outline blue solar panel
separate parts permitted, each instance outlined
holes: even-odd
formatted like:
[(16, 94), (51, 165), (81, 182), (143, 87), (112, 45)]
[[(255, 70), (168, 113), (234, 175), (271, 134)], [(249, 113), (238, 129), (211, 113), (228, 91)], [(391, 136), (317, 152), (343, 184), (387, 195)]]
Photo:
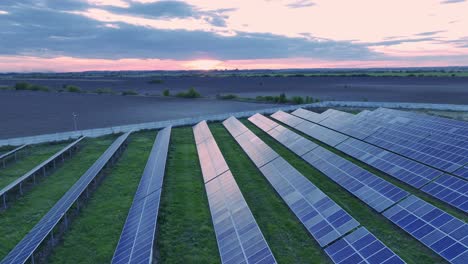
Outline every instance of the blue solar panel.
[(294, 213), (315, 239), (322, 247), (339, 238), (359, 225), (360, 224), (325, 194), (308, 180), (288, 163), (280, 157), (260, 168), (260, 170), (287, 204)]
[[(198, 141), (197, 147), (200, 163), (205, 181), (205, 186), (216, 236), (221, 259), (222, 263), (277, 263), (256, 222), (221, 153), (205, 121), (203, 121), (193, 127), (195, 138), (204, 139)], [(245, 138), (244, 136), (250, 132), (238, 126), (237, 122), (230, 119), (228, 127), (235, 131), (245, 130), (243, 133), (238, 133), (238, 138)], [(212, 142), (205, 148), (199, 146), (204, 146), (206, 142)], [(221, 169), (216, 169), (220, 163), (224, 164)], [(209, 153), (217, 153), (213, 156)]]
[(309, 120), (315, 123), (318, 123), (323, 120), (327, 118), (328, 116), (320, 114), (310, 111), (300, 108), (290, 113), (293, 115), (300, 117), (304, 119)]
[[(311, 141), (306, 139), (303, 137), (280, 125), (268, 118), (259, 114), (257, 114), (248, 119), (250, 121), (261, 129), (266, 132), (275, 139), (298, 155), (301, 156), (311, 150), (317, 147), (318, 145)], [(267, 122), (271, 122), (275, 124), (273, 129), (269, 129), (269, 127), (262, 126), (262, 124)]]
[(14, 190), (21, 190), (18, 192), (22, 195), (23, 193), (22, 188), (22, 184), (33, 177), (37, 174), (41, 173), (45, 173), (46, 168), (49, 166), (55, 166), (55, 162), (61, 159), (66, 152), (76, 148), (79, 142), (81, 142), (85, 137), (81, 137), (68, 145), (32, 169), (9, 184), (0, 190), (0, 197), (3, 201), (4, 206), (6, 209), (6, 198), (7, 194)]
[(338, 264), (343, 263), (355, 264), (356, 263), (377, 263), (392, 264), (405, 263), (402, 259), (373, 235), (364, 227), (361, 227), (353, 232), (337, 241), (325, 249), (326, 252), (334, 262)]
[(464, 166), (466, 167), (463, 167), (454, 172), (454, 174), (467, 180), (468, 180), (468, 166)]
[(453, 206), (465, 212), (468, 212), (468, 182), (464, 180), (445, 174), (435, 180), (422, 188), (423, 191)]
[(408, 195), (408, 193), (390, 183), (347, 160), (323, 148), (319, 147), (304, 155), (303, 159), (340, 185), (351, 193), (359, 198), (371, 207), (380, 212), (386, 209), (399, 201)]
[(467, 263), (468, 257), (468, 225), (462, 221), (424, 201), (414, 196), (409, 196), (408, 198), (383, 213), (384, 216), (431, 249), (451, 263)]
[[(355, 220), (332, 200), (308, 180), (280, 156), (265, 164), (257, 166), (270, 183), (302, 223), (321, 246), (324, 246), (339, 238), (359, 225), (359, 223)], [(251, 159), (255, 158), (256, 152), (251, 150), (258, 147), (252, 145), (259, 145), (261, 141), (256, 135), (251, 141), (243, 141), (239, 140), (241, 136), (235, 137), (236, 140), (246, 153)], [(239, 126), (243, 125), (238, 121)], [(234, 132), (239, 129), (233, 129)]]
[(351, 138), (335, 147), (348, 155), (349, 155), (386, 173), (391, 176), (412, 186), (419, 189), (420, 188), (442, 174), (442, 172), (414, 161), (393, 153), (367, 143), (359, 140)]
[(24, 263), (33, 256), (33, 254), (54, 228), (65, 215), (66, 213), (77, 200), (84, 192), (88, 186), (102, 170), (104, 167), (111, 159), (120, 147), (124, 144), (130, 133), (129, 132), (117, 138), (114, 142), (100, 157), (80, 178), (50, 210), (14, 248), (2, 261), (1, 263)]
[(278, 124), (270, 119), (266, 118), (262, 115), (257, 113), (257, 114), (254, 115), (248, 118), (248, 120), (254, 123), (261, 129), (266, 132), (270, 131), (270, 130), (275, 128)]
[(216, 235), (222, 263), (276, 263), (275, 259), (267, 243), (239, 189), (230, 171), (228, 171), (205, 184), (214, 227)]
[(322, 126), (313, 124), (295, 116), (286, 113), (281, 111), (279, 111), (272, 115), (272, 117), (282, 122), (287, 125), (292, 127), (310, 136), (331, 146), (335, 146), (348, 138), (348, 136), (339, 133), (323, 127)]
[(125, 223), (117, 246), (111, 263), (150, 263), (153, 258), (153, 247), (158, 215), (160, 198), (164, 175), (168, 149), (170, 139), (171, 127), (167, 127), (158, 133), (157, 137), (154, 144), (143, 173), (131, 207)]

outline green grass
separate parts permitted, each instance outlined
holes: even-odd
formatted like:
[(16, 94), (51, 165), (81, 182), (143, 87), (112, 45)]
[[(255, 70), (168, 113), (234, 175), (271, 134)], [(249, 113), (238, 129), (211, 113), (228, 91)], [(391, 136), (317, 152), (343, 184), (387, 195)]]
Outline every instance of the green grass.
[(100, 185), (95, 191), (86, 205), (72, 224), (70, 229), (65, 235), (63, 239), (63, 243), (56, 247), (52, 255), (49, 259), (49, 263), (110, 263), (116, 247), (136, 190), (155, 139), (156, 131), (148, 131), (139, 133), (132, 134), (127, 148), (115, 166), (111, 168), (109, 173), (103, 180)]
[(172, 129), (171, 142), (165, 176), (158, 221), (157, 247), (159, 251), (155, 253), (160, 263), (220, 263), (219, 255), (209, 209), (195, 144), (191, 127), (184, 127)]
[(313, 183), (349, 213), (358, 221), (408, 263), (445, 263), (445, 261), (439, 256), (392, 223), (383, 216), (372, 209), (337, 184), (276, 141), (247, 120), (242, 120), (242, 122), (266, 143), (270, 146)]
[(69, 142), (65, 142), (57, 144), (43, 144), (31, 146), (26, 150), (21, 151), (27, 151), (27, 153), (22, 153), (16, 162), (12, 161), (11, 158), (8, 161), (9, 165), (4, 168), (0, 168), (0, 188), (3, 188), (16, 179), (32, 169), (69, 144)]
[(97, 159), (113, 141), (113, 135), (94, 139), (86, 139), (82, 144), (82, 149), (72, 159), (67, 161), (52, 174), (47, 177), (35, 188), (20, 198), (12, 204), (12, 207), (0, 213), (0, 259), (2, 259), (29, 231), (67, 191), (75, 182)]
[(279, 263), (330, 263), (330, 261), (317, 243), (289, 209), (286, 204), (276, 192), (263, 175), (250, 160), (241, 148), (221, 124), (211, 124), (210, 128), (247, 202), (275, 257)]

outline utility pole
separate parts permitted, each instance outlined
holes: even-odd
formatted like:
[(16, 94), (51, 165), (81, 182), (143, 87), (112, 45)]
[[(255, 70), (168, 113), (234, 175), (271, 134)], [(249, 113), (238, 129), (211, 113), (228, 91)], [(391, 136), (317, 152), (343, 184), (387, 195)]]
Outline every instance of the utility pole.
[(74, 112), (72, 114), (74, 124), (74, 128), (76, 132), (78, 130), (77, 127), (77, 120), (76, 119), (78, 115)]

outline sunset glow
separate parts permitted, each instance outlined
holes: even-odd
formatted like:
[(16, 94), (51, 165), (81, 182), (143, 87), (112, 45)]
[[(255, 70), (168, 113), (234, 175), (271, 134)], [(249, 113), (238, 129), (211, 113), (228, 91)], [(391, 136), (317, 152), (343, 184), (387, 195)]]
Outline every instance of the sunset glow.
[(78, 71), (110, 68), (123, 70), (226, 69), (349, 67), (380, 67), (461, 66), (468, 65), (468, 1), (417, 0), (413, 1), (396, 0), (392, 2), (364, 0), (355, 1), (321, 0), (312, 1), (282, 0), (222, 1), (200, 0), (175, 1), (159, 0), (124, 0), (16, 1), (0, 1), (0, 16), (2, 44), (0, 48), (0, 71)]

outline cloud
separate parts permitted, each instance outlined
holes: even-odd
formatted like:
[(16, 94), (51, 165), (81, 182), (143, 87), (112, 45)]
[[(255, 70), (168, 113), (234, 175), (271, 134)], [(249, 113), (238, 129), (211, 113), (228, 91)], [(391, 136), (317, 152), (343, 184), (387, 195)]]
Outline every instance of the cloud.
[(403, 43), (418, 42), (433, 41), (437, 40), (436, 38), (426, 37), (425, 38), (407, 39), (408, 38), (402, 39), (387, 40), (385, 41), (375, 42), (365, 43), (366, 46), (391, 46), (398, 45)]
[(120, 22), (100, 22), (81, 15), (44, 8), (23, 6), (19, 8), (11, 8), (9, 16), (0, 16), (0, 23), (2, 27), (0, 34), (3, 43), (9, 44), (0, 46), (0, 54), (7, 55), (49, 57), (65, 56), (87, 58), (114, 59), (130, 58), (186, 59), (206, 58), (223, 59), (252, 59), (300, 57), (330, 59), (356, 59), (373, 58), (380, 55), (369, 50), (366, 46), (343, 41), (337, 41), (298, 37), (294, 38), (267, 33), (253, 33), (237, 32), (231, 36), (223, 36), (212, 32), (197, 30), (166, 30), (132, 25)]
[(205, 11), (187, 3), (180, 1), (170, 1), (162, 0), (164, 1), (152, 2), (133, 2), (127, 7), (115, 7), (106, 9), (106, 10), (121, 14), (132, 15), (148, 18), (154, 18), (158, 19), (165, 18), (191, 18), (202, 19), (213, 26), (220, 27), (226, 27), (226, 20), (228, 17), (225, 13), (233, 11), (236, 9), (221, 9)]
[(421, 33), (415, 34), (415, 36), (430, 36), (435, 35), (439, 33), (443, 33), (447, 31), (444, 30), (440, 30), (438, 31), (423, 32)]
[(301, 8), (310, 7), (316, 5), (315, 3), (309, 0), (298, 0), (294, 2), (287, 5), (287, 7), (292, 8)]
[(442, 1), (441, 4), (448, 4), (459, 3), (467, 1), (465, 0), (444, 0), (446, 1)]

